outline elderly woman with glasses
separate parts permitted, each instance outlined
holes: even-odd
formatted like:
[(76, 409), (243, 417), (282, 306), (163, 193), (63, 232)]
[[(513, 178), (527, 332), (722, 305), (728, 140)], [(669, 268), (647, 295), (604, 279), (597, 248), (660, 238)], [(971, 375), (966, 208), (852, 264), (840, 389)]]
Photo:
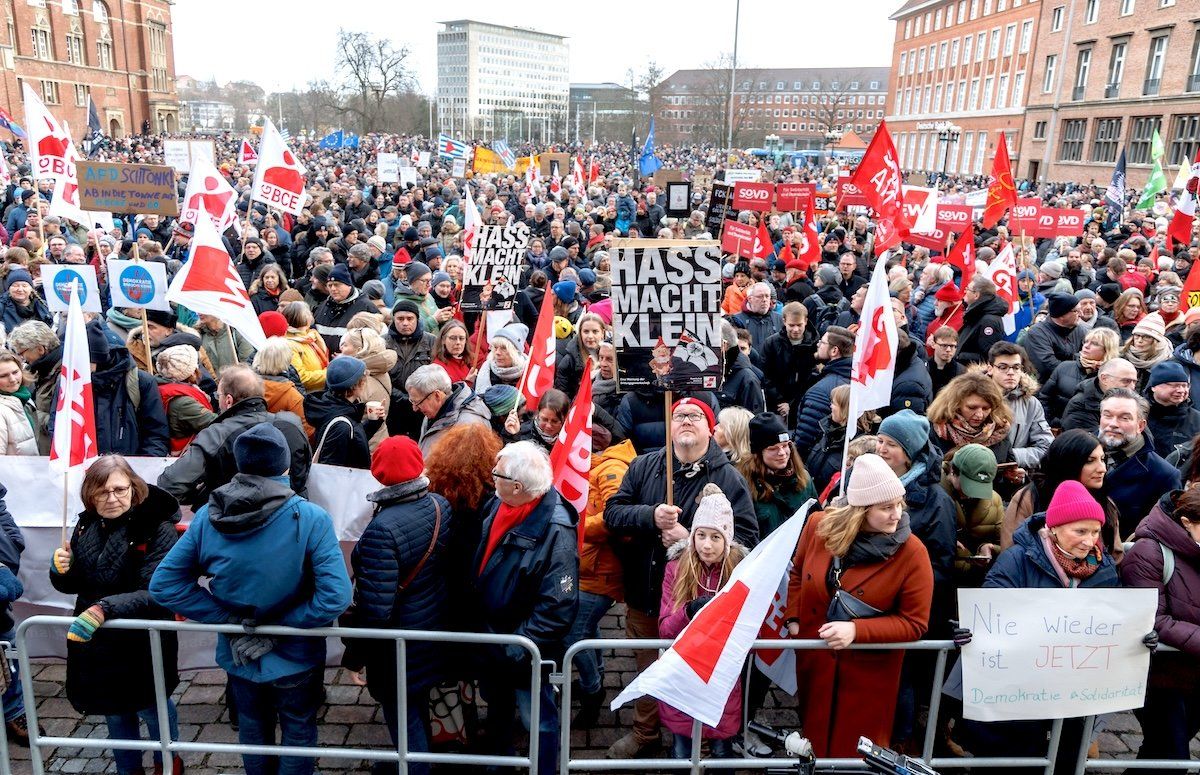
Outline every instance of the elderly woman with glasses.
[[(480, 619), (477, 625), (481, 632), (524, 635), (537, 643), (543, 659), (559, 660), (578, 605), (577, 513), (554, 491), (549, 456), (533, 442), (519, 441), (501, 449), (492, 473), (497, 496), (489, 505), (472, 569)], [(530, 667), (528, 652), (516, 645), (499, 648), (481, 676), (481, 690), (494, 712), (488, 711), (489, 740), (501, 746), (511, 746), (516, 716), (528, 727), (532, 700), (528, 687)], [(558, 714), (553, 686), (544, 679), (540, 695), (539, 740), (537, 771), (540, 775), (555, 773), (558, 753)]]
[[(180, 521), (179, 503), (168, 492), (145, 482), (120, 455), (102, 456), (89, 467), (83, 479), (81, 497), (84, 507), (69, 541), (54, 552), (49, 574), (51, 583), (58, 592), (77, 595), (74, 610), (76, 618), (67, 632), (67, 699), (83, 715), (104, 715), (110, 739), (139, 739), (139, 718), (146, 723), (151, 741), (159, 738), (149, 634), (141, 631), (101, 629), (103, 622), (119, 618), (172, 620), (172, 614), (153, 601), (148, 590), (152, 573), (177, 540), (176, 524)], [(178, 683), (176, 636), (162, 633), (164, 687), (172, 739), (179, 739), (175, 708), (169, 696)], [(142, 751), (114, 750), (118, 773), (125, 775), (142, 772)], [(161, 754), (154, 753), (156, 771), (162, 772)], [(174, 772), (181, 772), (181, 761), (175, 756)]]

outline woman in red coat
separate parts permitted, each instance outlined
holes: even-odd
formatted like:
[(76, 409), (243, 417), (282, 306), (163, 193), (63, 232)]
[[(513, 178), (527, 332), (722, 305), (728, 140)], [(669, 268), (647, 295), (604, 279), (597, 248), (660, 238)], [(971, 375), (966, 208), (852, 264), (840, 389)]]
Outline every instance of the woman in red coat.
[[(798, 544), (790, 574), (786, 617), (791, 638), (824, 639), (829, 649), (797, 651), (797, 672), (802, 726), (818, 757), (854, 757), (859, 736), (865, 736), (882, 745), (889, 745), (904, 653), (900, 651), (845, 651), (853, 643), (915, 642), (927, 631), (933, 585), (931, 565), (924, 545), (912, 533), (904, 510), (904, 487), (888, 466), (875, 454), (864, 454), (855, 461), (846, 494), (846, 503), (811, 516)], [(850, 600), (848, 605), (834, 599), (840, 588)]]

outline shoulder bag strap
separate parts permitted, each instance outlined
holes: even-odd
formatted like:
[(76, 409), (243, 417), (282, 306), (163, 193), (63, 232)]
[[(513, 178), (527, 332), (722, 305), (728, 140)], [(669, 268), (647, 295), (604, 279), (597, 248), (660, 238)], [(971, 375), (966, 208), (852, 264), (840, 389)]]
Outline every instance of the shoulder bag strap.
[(352, 424), (346, 416), (338, 416), (329, 422), (322, 433), (321, 438), (313, 454), (312, 460), (314, 463), (319, 462), (322, 448), (329, 432), (335, 423), (342, 421), (348, 424)]
[(437, 542), (440, 532), (441, 513), (440, 506), (435, 497), (430, 496), (435, 508), (435, 523), (431, 541), (426, 551), (422, 557), (398, 588), (397, 592), (402, 591), (409, 586), (421, 570), (433, 552)]

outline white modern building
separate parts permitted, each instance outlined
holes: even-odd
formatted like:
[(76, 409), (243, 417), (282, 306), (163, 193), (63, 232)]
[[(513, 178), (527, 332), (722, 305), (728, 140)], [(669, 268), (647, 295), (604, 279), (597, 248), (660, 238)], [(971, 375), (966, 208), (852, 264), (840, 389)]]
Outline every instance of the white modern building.
[(221, 101), (203, 100), (188, 100), (180, 102), (180, 126), (186, 130), (231, 130), (234, 126), (236, 113), (235, 108), (231, 103)]
[(438, 32), (438, 78), (437, 99), (439, 131), (465, 139), (566, 140), (569, 96), (568, 48), (564, 37), (524, 28), (505, 26), (469, 20), (443, 21), (444, 29)]

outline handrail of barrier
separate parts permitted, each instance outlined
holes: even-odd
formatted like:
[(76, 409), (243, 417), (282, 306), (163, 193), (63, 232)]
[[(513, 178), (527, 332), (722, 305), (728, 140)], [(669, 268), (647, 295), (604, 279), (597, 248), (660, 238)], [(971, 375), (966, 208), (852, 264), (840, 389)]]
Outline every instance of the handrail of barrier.
[[(633, 649), (665, 649), (673, 643), (673, 639), (584, 639), (568, 647), (563, 659), (563, 672), (550, 677), (559, 683), (562, 694), (560, 705), (560, 732), (561, 736), (559, 773), (566, 775), (573, 770), (686, 770), (696, 775), (707, 769), (765, 769), (795, 763), (792, 758), (700, 759), (700, 723), (694, 720), (692, 734), (692, 754), (690, 760), (656, 759), (600, 760), (570, 758), (571, 708), (571, 672), (576, 655), (581, 651), (608, 648)], [(1053, 719), (1046, 757), (933, 757), (933, 751), (948, 653), (956, 648), (950, 640), (929, 640), (904, 643), (852, 644), (848, 649), (863, 651), (938, 651), (930, 699), (929, 720), (926, 726), (921, 759), (932, 767), (956, 766), (970, 768), (1043, 767), (1045, 775), (1053, 775), (1061, 735), (1062, 719)], [(829, 648), (823, 640), (756, 640), (750, 647), (754, 650), (812, 650)], [(818, 769), (842, 770), (863, 769), (862, 758), (817, 760)]]
[[(158, 741), (55, 737), (39, 735), (36, 700), (25, 641), (27, 631), (38, 626), (68, 628), (74, 617), (39, 615), (28, 618), (18, 625), (14, 642), (18, 653), (28, 724), (33, 775), (44, 775), (43, 748), (63, 747), (160, 751), (166, 775), (172, 775), (173, 753), (221, 753), (385, 761), (398, 764), (400, 775), (407, 775), (409, 763), (518, 767), (535, 774), (538, 759), (541, 673), (544, 664), (538, 646), (526, 636), (500, 634), (334, 627), (302, 629), (271, 625), (254, 628), (255, 634), (267, 636), (328, 637), (395, 641), (397, 686), (397, 741), (396, 750), (188, 742), (170, 740), (161, 638), (162, 631), (243, 635), (246, 631), (239, 625), (153, 620), (119, 619), (106, 621), (101, 629), (147, 631), (150, 639), (155, 697), (160, 733)], [(407, 681), (406, 646), (409, 641), (519, 646), (530, 655), (530, 736), (528, 756), (512, 756), (408, 752), (407, 727)], [(7, 769), (0, 769), (0, 775), (8, 775)]]
[[(1165, 760), (1091, 759), (1088, 755), (1089, 744), (1097, 716), (1086, 716), (1078, 759), (1074, 775), (1083, 775), (1088, 770), (1125, 770), (1156, 769), (1189, 771), (1200, 769), (1200, 762), (1193, 760)], [(1159, 650), (1176, 651), (1170, 647), (1159, 646)]]

